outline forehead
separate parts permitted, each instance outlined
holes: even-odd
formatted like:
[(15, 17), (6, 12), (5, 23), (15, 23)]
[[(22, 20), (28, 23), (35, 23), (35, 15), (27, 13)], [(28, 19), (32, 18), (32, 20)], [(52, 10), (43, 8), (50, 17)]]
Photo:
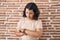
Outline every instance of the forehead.
[(33, 12), (33, 10), (26, 9), (26, 12)]

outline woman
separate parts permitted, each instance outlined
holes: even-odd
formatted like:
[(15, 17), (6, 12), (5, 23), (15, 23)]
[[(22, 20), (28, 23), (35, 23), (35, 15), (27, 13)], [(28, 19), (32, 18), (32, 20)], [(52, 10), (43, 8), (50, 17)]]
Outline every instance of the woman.
[(19, 35), (21, 39), (19, 40), (39, 40), (40, 36), (41, 38), (42, 30), (42, 21), (38, 19), (39, 15), (40, 14), (38, 9), (35, 3), (28, 3), (25, 7), (23, 13), (23, 18), (21, 19), (20, 20), (18, 24), (18, 26), (16, 34), (18, 37)]

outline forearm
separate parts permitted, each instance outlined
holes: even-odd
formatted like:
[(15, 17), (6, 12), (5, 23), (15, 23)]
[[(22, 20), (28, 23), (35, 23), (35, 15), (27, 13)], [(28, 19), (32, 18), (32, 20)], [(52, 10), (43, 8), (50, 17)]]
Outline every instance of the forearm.
[(24, 34), (24, 33), (17, 31), (16, 32), (16, 36), (23, 36)]
[(28, 35), (35, 37), (39, 37), (40, 35), (40, 33), (35, 31), (29, 30), (25, 30), (25, 33)]

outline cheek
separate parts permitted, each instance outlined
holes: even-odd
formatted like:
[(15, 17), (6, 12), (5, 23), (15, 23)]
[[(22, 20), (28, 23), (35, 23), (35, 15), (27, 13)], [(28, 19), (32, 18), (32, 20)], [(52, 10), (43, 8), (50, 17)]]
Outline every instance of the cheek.
[(30, 16), (34, 16), (32, 15), (30, 14)]
[(26, 16), (29, 16), (29, 14), (26, 14)]

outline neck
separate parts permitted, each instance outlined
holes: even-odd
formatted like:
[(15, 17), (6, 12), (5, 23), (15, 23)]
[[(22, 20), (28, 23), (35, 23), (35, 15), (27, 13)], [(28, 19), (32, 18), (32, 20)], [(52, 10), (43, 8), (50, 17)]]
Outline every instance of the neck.
[(32, 18), (28, 18), (26, 19), (33, 20), (33, 18)]

